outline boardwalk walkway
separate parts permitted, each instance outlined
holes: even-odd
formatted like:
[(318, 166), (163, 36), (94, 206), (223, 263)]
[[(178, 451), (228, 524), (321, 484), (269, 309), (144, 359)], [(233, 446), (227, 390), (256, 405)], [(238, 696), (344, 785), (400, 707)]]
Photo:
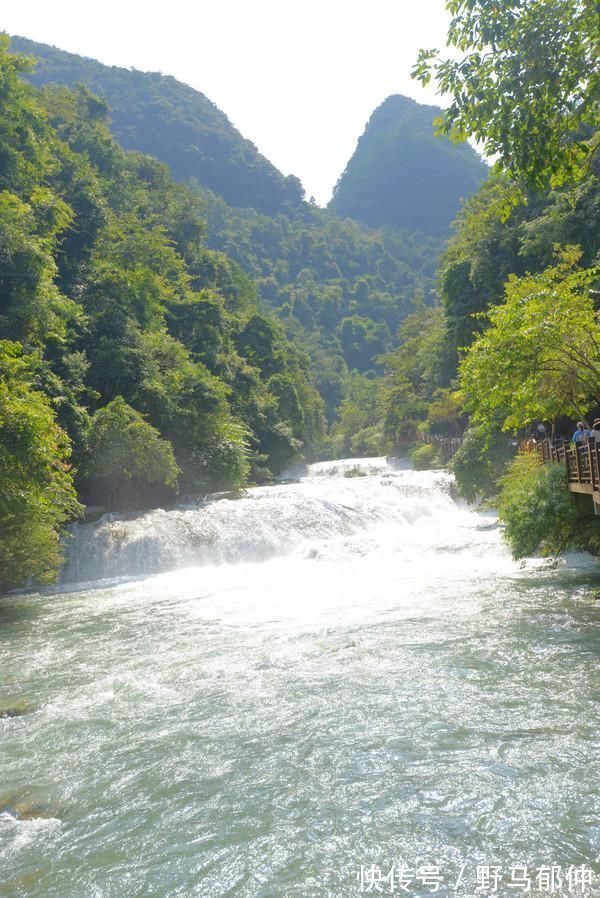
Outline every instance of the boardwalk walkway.
[(572, 492), (586, 494), (592, 497), (596, 514), (600, 516), (600, 442), (591, 440), (574, 444), (567, 441), (552, 444), (551, 440), (547, 439), (537, 443), (536, 449), (542, 463), (562, 463), (566, 465), (568, 489)]

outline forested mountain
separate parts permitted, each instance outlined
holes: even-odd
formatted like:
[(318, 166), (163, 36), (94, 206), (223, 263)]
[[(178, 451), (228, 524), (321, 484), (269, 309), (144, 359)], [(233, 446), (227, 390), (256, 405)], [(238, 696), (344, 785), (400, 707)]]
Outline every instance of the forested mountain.
[(0, 590), (30, 577), (50, 577), (58, 562), (58, 525), (76, 510), (76, 491), (82, 501), (116, 508), (141, 507), (173, 500), (175, 496), (241, 486), (250, 479), (266, 480), (292, 458), (314, 456), (323, 434), (322, 401), (310, 380), (308, 357), (286, 339), (282, 326), (257, 309), (255, 285), (235, 262), (203, 245), (204, 227), (197, 198), (184, 186), (173, 181), (165, 164), (143, 154), (123, 150), (107, 130), (105, 103), (83, 88), (47, 87), (41, 93), (19, 77), (26, 61), (8, 51), (6, 38), (0, 40), (0, 389)]
[[(108, 66), (17, 37), (13, 43), (38, 59), (31, 79), (37, 84), (80, 82), (102, 95), (109, 105), (110, 128), (122, 143), (153, 154), (168, 164), (176, 178), (185, 178), (203, 203), (202, 213), (207, 222), (206, 241), (208, 247), (222, 251), (237, 261), (254, 280), (262, 308), (277, 315), (289, 336), (309, 354), (313, 364), (313, 379), (325, 400), (328, 420), (333, 421), (345, 394), (349, 371), (381, 373), (378, 356), (392, 348), (398, 326), (410, 310), (417, 292), (430, 304), (434, 301), (435, 268), (444, 243), (431, 226), (426, 234), (414, 228), (393, 228), (382, 232), (300, 201), (300, 190), (293, 196), (294, 177), (286, 179), (272, 167), (256, 163), (242, 167), (244, 141), (219, 111), (203, 95), (170, 78)], [(192, 142), (210, 154), (211, 167), (207, 170), (200, 156), (188, 154), (190, 135), (179, 124), (194, 121), (199, 131)], [(284, 195), (272, 189), (272, 183), (284, 184)], [(215, 128), (220, 129), (221, 143), (213, 139)]]
[(378, 231), (314, 207), (307, 207), (305, 215), (292, 219), (284, 215), (270, 217), (246, 210), (231, 209), (220, 197), (192, 182), (192, 189), (201, 197), (207, 222), (207, 246), (224, 250), (252, 275), (261, 295), (263, 307), (276, 314), (284, 326), (288, 337), (306, 350), (313, 362), (313, 378), (326, 403), (327, 416), (330, 423), (336, 418), (348, 385), (349, 370), (375, 375), (383, 372), (379, 357), (393, 346), (398, 326), (411, 310), (414, 297), (421, 293), (429, 304), (433, 303), (436, 264), (443, 245), (440, 239), (419, 233), (398, 230)]
[(20, 37), (11, 38), (13, 49), (36, 57), (36, 68), (27, 75), (37, 87), (49, 82), (73, 86), (80, 82), (105, 99), (110, 109), (112, 132), (124, 148), (137, 150), (155, 156), (168, 164), (177, 181), (194, 177), (221, 196), (232, 206), (247, 207), (270, 213), (295, 209), (302, 203), (303, 191), (300, 181), (293, 176), (285, 177), (246, 139), (234, 128), (225, 115), (203, 94), (172, 77), (111, 66)]
[(443, 113), (439, 107), (422, 105), (404, 96), (394, 95), (387, 98), (373, 113), (351, 159), (337, 184), (329, 208), (339, 215), (351, 217), (374, 227), (388, 226), (416, 230), (438, 235), (446, 234), (460, 207), (460, 201), (476, 190), (487, 174), (488, 168), (468, 143), (454, 144), (446, 137), (435, 137), (433, 122)]

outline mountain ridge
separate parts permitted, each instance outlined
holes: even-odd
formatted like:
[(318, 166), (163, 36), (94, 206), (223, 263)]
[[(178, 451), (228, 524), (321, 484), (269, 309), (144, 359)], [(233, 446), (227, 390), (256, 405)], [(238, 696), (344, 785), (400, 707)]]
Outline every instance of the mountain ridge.
[[(12, 48), (36, 58), (36, 68), (26, 76), (37, 87), (54, 82), (71, 87), (80, 82), (107, 101), (111, 116), (111, 131), (122, 146), (152, 155), (167, 163), (177, 181), (196, 180), (235, 208), (254, 209), (266, 215), (305, 215), (308, 207), (300, 179), (293, 175), (284, 176), (230, 121), (225, 113), (203, 93), (170, 75), (113, 66), (20, 36), (12, 36)], [(489, 169), (469, 144), (455, 145), (447, 138), (435, 136), (432, 122), (443, 110), (433, 105), (425, 105), (397, 93), (386, 98), (372, 113), (353, 154), (339, 178), (327, 209), (339, 216), (353, 219), (373, 228), (392, 227), (445, 236), (460, 206), (460, 201), (479, 186)]]
[(372, 227), (409, 227), (431, 233), (446, 234), (460, 207), (460, 201), (477, 189), (488, 173), (488, 167), (468, 143), (456, 144), (442, 136), (435, 136), (433, 122), (443, 112), (438, 106), (421, 104), (411, 98), (396, 93), (386, 98), (373, 112), (344, 171), (338, 181), (328, 208), (336, 214), (356, 219)]
[(26, 76), (37, 88), (52, 82), (71, 87), (80, 82), (107, 101), (111, 115), (111, 131), (123, 148), (141, 151), (157, 157), (168, 164), (177, 181), (195, 177), (234, 207), (251, 208), (270, 214), (298, 209), (303, 203), (304, 190), (299, 179), (292, 175), (286, 177), (241, 134), (218, 106), (201, 92), (170, 75), (106, 65), (98, 61), (20, 36), (11, 36), (12, 50), (32, 56), (36, 61), (35, 69)]

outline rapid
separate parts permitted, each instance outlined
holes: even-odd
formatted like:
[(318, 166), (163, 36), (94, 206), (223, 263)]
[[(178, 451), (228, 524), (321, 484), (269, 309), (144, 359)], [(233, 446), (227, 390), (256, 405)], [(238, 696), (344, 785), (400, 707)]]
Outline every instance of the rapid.
[[(599, 568), (588, 556), (574, 555), (559, 563), (512, 561), (493, 513), (474, 510), (453, 499), (451, 477), (443, 472), (416, 472), (380, 458), (312, 464), (297, 481), (248, 490), (242, 498), (76, 526), (61, 587), (37, 594), (0, 599), (0, 704), (28, 701), (28, 713), (0, 719), (0, 895), (57, 898), (348, 898), (364, 894), (461, 896), (551, 894), (539, 871), (555, 866), (556, 895), (600, 895), (599, 772), (600, 603), (594, 596)], [(483, 873), (496, 866), (496, 891)]]

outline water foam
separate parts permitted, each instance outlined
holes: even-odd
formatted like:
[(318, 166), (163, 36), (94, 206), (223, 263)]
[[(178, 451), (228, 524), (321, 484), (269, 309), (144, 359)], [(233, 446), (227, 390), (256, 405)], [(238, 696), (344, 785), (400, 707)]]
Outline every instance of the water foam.
[[(238, 499), (222, 499), (191, 508), (159, 509), (132, 517), (110, 515), (93, 524), (75, 524), (62, 582), (72, 582), (155, 573), (189, 566), (263, 561), (278, 555), (320, 553), (341, 539), (359, 535), (367, 540), (376, 528), (393, 531), (396, 538), (418, 520), (439, 519), (459, 513), (450, 495), (450, 476), (442, 472), (412, 472), (383, 458), (318, 463), (309, 467), (300, 482), (251, 489)], [(407, 531), (403, 537), (411, 542)]]

